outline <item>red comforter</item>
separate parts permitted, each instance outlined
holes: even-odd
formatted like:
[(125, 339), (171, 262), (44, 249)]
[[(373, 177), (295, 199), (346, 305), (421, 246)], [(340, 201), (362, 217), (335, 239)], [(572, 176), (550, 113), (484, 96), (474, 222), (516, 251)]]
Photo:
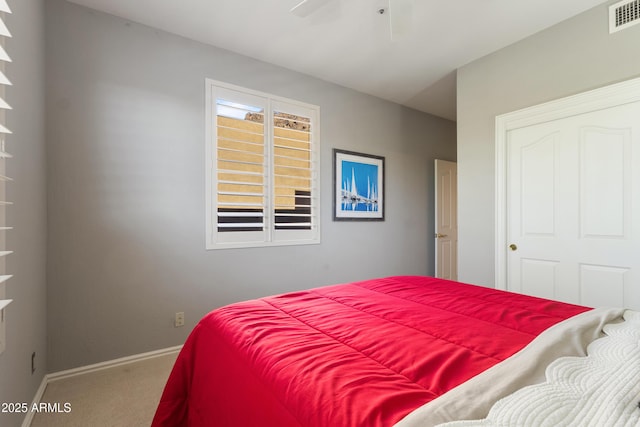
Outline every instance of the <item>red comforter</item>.
[(320, 288), (234, 304), (215, 310), (202, 319), (192, 332), (176, 361), (153, 421), (153, 426), (201, 426), (268, 427), (307, 426), (330, 427), (365, 426), (391, 426), (413, 410), (517, 352), (541, 332), (556, 323), (589, 309), (582, 307), (433, 278), (412, 276), (387, 278)]

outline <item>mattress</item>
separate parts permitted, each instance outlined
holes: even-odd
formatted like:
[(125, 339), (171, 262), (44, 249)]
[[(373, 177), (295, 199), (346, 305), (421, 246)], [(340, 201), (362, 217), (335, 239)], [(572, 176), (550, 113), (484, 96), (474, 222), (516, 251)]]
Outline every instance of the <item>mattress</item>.
[(205, 316), (192, 331), (176, 361), (153, 420), (153, 426), (319, 426), (392, 426), (411, 418), (413, 413), (521, 351), (545, 330), (575, 316), (588, 312), (589, 308), (477, 286), (423, 276), (396, 276), (317, 288), (241, 302), (217, 309)]

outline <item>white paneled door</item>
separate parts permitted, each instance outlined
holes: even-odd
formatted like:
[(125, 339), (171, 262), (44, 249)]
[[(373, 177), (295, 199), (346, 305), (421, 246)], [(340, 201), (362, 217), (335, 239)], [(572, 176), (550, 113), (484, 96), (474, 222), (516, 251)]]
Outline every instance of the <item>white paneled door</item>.
[(436, 269), (436, 277), (452, 280), (457, 280), (457, 163), (441, 160), (435, 160), (435, 227), (436, 257), (435, 261)]
[(635, 102), (510, 130), (506, 137), (506, 192), (507, 290), (589, 306), (614, 306), (640, 309), (640, 102)]

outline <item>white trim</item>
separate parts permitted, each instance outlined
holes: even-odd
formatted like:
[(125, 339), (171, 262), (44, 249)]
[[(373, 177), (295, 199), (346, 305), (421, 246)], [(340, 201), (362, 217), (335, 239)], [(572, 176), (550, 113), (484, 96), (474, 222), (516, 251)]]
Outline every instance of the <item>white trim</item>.
[[(47, 386), (48, 382), (48, 375), (44, 375), (40, 384), (39, 388), (38, 388), (31, 404), (30, 408), (34, 406), (39, 404), (43, 396)], [(32, 422), (35, 415), (35, 411), (28, 411), (24, 419), (21, 427), (30, 427)]]
[(172, 347), (134, 355), (107, 361), (81, 367), (71, 369), (50, 374), (47, 375), (48, 379), (48, 382), (56, 381), (80, 375), (99, 371), (128, 364), (151, 359), (179, 352), (183, 345)]
[[(180, 345), (167, 348), (120, 358), (85, 366), (44, 375), (41, 383), (35, 395), (31, 406), (39, 404), (49, 383), (81, 375), (87, 374), (125, 365), (169, 355), (180, 352), (183, 346)], [(22, 423), (22, 427), (30, 427), (34, 416), (34, 412), (29, 411)]]
[(610, 85), (575, 95), (559, 99), (509, 113), (497, 116), (495, 124), (495, 228), (495, 288), (500, 289), (507, 289), (507, 232), (506, 228), (507, 208), (506, 178), (508, 174), (507, 167), (507, 148), (508, 132), (520, 128), (578, 115), (590, 112), (636, 102), (640, 102), (640, 78), (635, 78), (630, 80)]
[(213, 190), (214, 192), (213, 178), (215, 174), (213, 170), (213, 144), (212, 137), (214, 129), (212, 117), (215, 110), (213, 104), (213, 90), (214, 82), (207, 78), (205, 81), (205, 168), (206, 175), (205, 190), (205, 214), (206, 218), (205, 223), (205, 247), (207, 250), (215, 248), (214, 226), (212, 218), (214, 209), (211, 202), (214, 197)]

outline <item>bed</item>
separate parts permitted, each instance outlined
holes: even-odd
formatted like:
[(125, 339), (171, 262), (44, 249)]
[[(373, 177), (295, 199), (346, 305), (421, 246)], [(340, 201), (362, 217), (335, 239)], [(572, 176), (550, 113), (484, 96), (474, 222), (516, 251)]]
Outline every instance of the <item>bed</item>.
[(410, 427), (434, 425), (451, 421), (482, 419), (495, 413), (494, 405), (521, 389), (545, 381), (547, 365), (562, 357), (587, 357), (588, 344), (603, 337), (603, 325), (622, 321), (623, 309), (593, 309), (488, 288), (422, 276), (397, 276), (324, 287), (237, 303), (212, 311), (197, 324), (181, 350), (167, 383), (153, 421), (153, 426), (250, 426), (273, 427), (301, 426), (310, 427), (389, 426)]

